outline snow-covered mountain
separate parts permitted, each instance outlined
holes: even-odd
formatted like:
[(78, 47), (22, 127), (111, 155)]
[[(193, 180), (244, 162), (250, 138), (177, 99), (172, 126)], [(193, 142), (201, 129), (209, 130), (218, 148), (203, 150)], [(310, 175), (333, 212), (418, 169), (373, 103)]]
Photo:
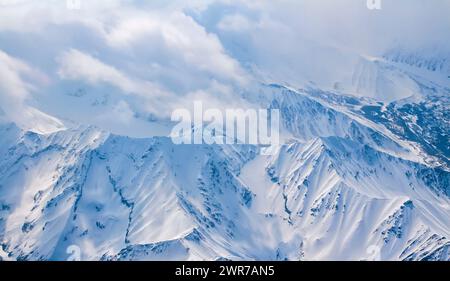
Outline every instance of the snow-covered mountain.
[(247, 101), (261, 106), (280, 109), (283, 141), (272, 155), (262, 155), (260, 147), (249, 145), (175, 145), (168, 137), (136, 138), (115, 135), (90, 126), (75, 127), (49, 134), (41, 134), (25, 131), (10, 123), (1, 124), (0, 131), (0, 255), (1, 259), (66, 260), (69, 246), (79, 247), (82, 259), (91, 260), (365, 260), (450, 260), (450, 193), (448, 92), (439, 88), (440, 93), (386, 103), (311, 88), (297, 89), (273, 84), (260, 86), (255, 92), (242, 94)]

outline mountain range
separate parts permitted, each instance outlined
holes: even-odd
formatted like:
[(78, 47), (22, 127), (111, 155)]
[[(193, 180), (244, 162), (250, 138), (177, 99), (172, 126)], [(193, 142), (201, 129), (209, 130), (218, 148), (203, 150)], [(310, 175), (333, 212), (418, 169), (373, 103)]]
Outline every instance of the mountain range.
[[(336, 83), (332, 90), (310, 85), (301, 88), (286, 84), (261, 82), (251, 90), (241, 89), (240, 98), (260, 108), (280, 109), (282, 141), (269, 156), (262, 152), (263, 148), (256, 145), (175, 145), (167, 136), (139, 137), (120, 136), (94, 126), (74, 124), (49, 133), (31, 131), (6, 120), (0, 124), (0, 258), (4, 260), (66, 260), (69, 256), (68, 248), (74, 245), (79, 248), (82, 260), (450, 260), (450, 177), (449, 62), (444, 59), (431, 59), (393, 51), (380, 58), (361, 58), (348, 84)], [(68, 98), (81, 99), (90, 96), (81, 90)]]

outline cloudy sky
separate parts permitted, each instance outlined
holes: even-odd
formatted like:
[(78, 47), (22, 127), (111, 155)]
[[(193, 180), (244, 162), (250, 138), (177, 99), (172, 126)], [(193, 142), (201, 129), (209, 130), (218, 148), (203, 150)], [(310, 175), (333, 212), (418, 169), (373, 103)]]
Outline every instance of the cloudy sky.
[(76, 3), (68, 5), (65, 0), (0, 0), (0, 107), (3, 115), (20, 124), (35, 126), (40, 119), (58, 126), (58, 121), (52, 115), (62, 120), (108, 126), (113, 118), (126, 127), (138, 117), (148, 120), (153, 117), (168, 117), (171, 109), (199, 97), (211, 103), (239, 103), (233, 94), (243, 89), (250, 89), (257, 81), (288, 83), (300, 86), (306, 81), (325, 82), (331, 79), (338, 80), (352, 60), (359, 56), (379, 56), (389, 49), (396, 48), (427, 52), (432, 55), (450, 50), (450, 0), (381, 0), (381, 10), (368, 10), (365, 0), (216, 0), (167, 1), (163, 0), (141, 1), (110, 0), (82, 1), (79, 8)]

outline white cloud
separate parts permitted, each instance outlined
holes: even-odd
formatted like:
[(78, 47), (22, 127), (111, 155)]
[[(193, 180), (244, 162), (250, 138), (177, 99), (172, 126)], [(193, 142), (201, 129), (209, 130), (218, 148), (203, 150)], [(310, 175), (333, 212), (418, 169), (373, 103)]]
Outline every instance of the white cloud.
[[(89, 28), (94, 36), (102, 37), (110, 47), (116, 48), (118, 53), (141, 53), (143, 48), (156, 59), (160, 57), (167, 57), (171, 65), (164, 65), (164, 67), (182, 68), (191, 71), (202, 72), (203, 76), (212, 76), (232, 82), (243, 83), (249, 78), (237, 61), (228, 55), (215, 34), (208, 33), (203, 26), (199, 25), (190, 17), (185, 14), (184, 9), (203, 9), (209, 1), (154, 1), (147, 3), (135, 1), (116, 0), (112, 1), (103, 0), (97, 1), (83, 1), (81, 10), (73, 10), (67, 9), (65, 1), (57, 1), (46, 0), (42, 1), (23, 1), (19, 4), (10, 5), (0, 8), (0, 31), (11, 31), (19, 33), (38, 33), (42, 38), (52, 42), (59, 42), (60, 38), (53, 38), (47, 29)], [(67, 39), (72, 40), (72, 34)], [(76, 29), (72, 33), (78, 33)]]
[(92, 28), (99, 28), (102, 24), (111, 19), (111, 13), (117, 9), (119, 10), (130, 1), (116, 0), (107, 0), (85, 1), (81, 0), (82, 4), (80, 10), (73, 10), (68, 8), (66, 0), (42, 0), (38, 1), (32, 0), (3, 0), (2, 4), (0, 0), (0, 31), (29, 32), (38, 32), (43, 31), (51, 25), (62, 25), (70, 23), (75, 23), (86, 25)]
[(28, 95), (30, 86), (22, 80), (21, 75), (27, 74), (32, 72), (32, 69), (25, 63), (8, 55), (0, 50), (0, 91), (3, 97), (2, 104), (3, 106), (8, 100), (12, 104), (21, 104), (25, 99)]
[[(120, 90), (123, 95), (128, 96), (127, 100), (130, 104), (123, 100), (118, 103), (112, 110), (117, 113), (120, 111), (120, 116), (127, 116), (127, 121), (132, 118), (131, 111), (142, 113), (153, 114), (162, 117), (168, 117), (167, 108), (178, 98), (175, 94), (167, 90), (155, 83), (141, 79), (133, 78), (112, 66), (78, 50), (72, 49), (65, 52), (58, 58), (59, 66), (58, 72), (60, 79), (77, 81), (82, 85), (86, 83), (96, 86), (101, 86), (105, 84), (113, 86)], [(122, 122), (125, 118), (119, 118), (118, 121)]]
[(138, 16), (121, 20), (110, 32), (106, 32), (105, 36), (108, 43), (112, 46), (118, 48), (132, 48), (136, 46), (140, 47), (145, 46), (150, 54), (152, 51), (157, 56), (161, 55), (170, 56), (170, 60), (175, 62), (175, 64), (184, 63), (188, 68), (205, 72), (215, 76), (219, 79), (224, 79), (232, 82), (245, 83), (248, 77), (237, 61), (226, 54), (225, 50), (216, 35), (206, 32), (205, 28), (201, 26), (190, 17), (181, 12), (176, 11), (166, 14), (160, 15), (153, 13), (146, 13)]
[[(450, 10), (450, 0), (436, 0), (430, 3), (419, 0), (398, 0), (394, 1), (382, 0), (382, 10), (368, 10), (366, 0), (325, 0), (321, 1), (301, 0), (290, 0), (276, 1), (266, 0), (254, 1), (240, 0), (236, 1), (222, 0), (221, 2), (235, 9), (230, 9), (241, 17), (246, 14), (255, 17), (255, 13), (259, 19), (255, 25), (267, 20), (278, 23), (294, 31), (293, 37), (286, 39), (290, 41), (298, 36), (321, 42), (330, 43), (371, 53), (379, 52), (396, 44), (412, 45), (413, 48), (422, 47), (428, 45), (445, 45), (449, 48), (448, 31), (450, 27), (450, 19), (447, 15)], [(226, 13), (224, 19), (234, 16)], [(268, 35), (274, 35), (269, 31), (267, 31)]]
[(108, 119), (104, 121), (111, 121), (111, 117), (114, 117), (114, 119), (119, 121), (120, 122), (130, 125), (134, 118), (134, 112), (130, 106), (126, 101), (122, 100), (115, 105), (114, 104), (113, 110), (110, 116), (108, 114)]
[(58, 120), (29, 106), (26, 102), (30, 96), (30, 92), (33, 88), (32, 84), (41, 84), (46, 82), (46, 77), (42, 74), (28, 65), (24, 62), (13, 57), (0, 50), (0, 108), (4, 115), (2, 119), (7, 119), (3, 121), (9, 122), (13, 121), (21, 127), (43, 133), (54, 131), (63, 128), (62, 123)]
[(155, 84), (150, 82), (130, 78), (126, 75), (112, 66), (108, 65), (89, 55), (74, 49), (72, 49), (63, 53), (59, 60), (60, 67), (58, 73), (62, 79), (77, 80), (82, 80), (92, 84), (103, 83), (107, 83), (115, 86), (121, 89), (126, 94), (134, 94), (149, 98), (161, 96), (167, 94)]
[(105, 34), (106, 39), (111, 46), (116, 47), (128, 47), (136, 41), (140, 39), (144, 39), (146, 36), (150, 36), (158, 32), (162, 27), (162, 25), (160, 21), (152, 17), (144, 18), (133, 18), (124, 20), (115, 26), (110, 32)]
[(221, 20), (218, 25), (219, 28), (226, 31), (230, 31), (239, 32), (248, 31), (253, 23), (251, 23), (249, 19), (242, 15), (238, 14), (233, 14), (229, 15), (225, 15)]
[[(272, 1), (268, 0), (252, 1), (236, 0), (221, 0), (198, 15), (199, 22), (217, 35), (232, 57), (251, 66), (258, 78), (271, 82), (288, 83), (294, 86), (303, 87), (307, 84), (332, 89), (336, 81), (349, 81), (361, 57), (378, 57), (391, 48), (400, 48), (429, 57), (436, 56), (449, 56), (450, 42), (448, 35), (450, 28), (450, 18), (444, 14), (450, 10), (450, 1), (439, 0), (428, 3), (416, 0), (383, 1), (382, 10), (369, 10), (366, 5), (366, 1), (342, 0), (326, 0), (322, 1), (294, 0)], [(447, 53), (438, 51), (447, 49)]]
[(58, 74), (61, 79), (66, 80), (73, 80), (94, 85), (106, 84), (111, 85), (121, 90), (121, 92), (135, 99), (120, 100), (117, 104), (113, 106), (113, 116), (120, 117), (116, 120), (122, 122), (133, 120), (133, 112), (139, 111), (143, 108), (148, 113), (164, 118), (169, 117), (172, 110), (178, 107), (187, 107), (191, 106), (193, 100), (200, 99), (209, 104), (218, 107), (222, 104), (239, 106), (240, 100), (235, 97), (232, 87), (222, 84), (214, 79), (206, 89), (201, 89), (186, 93), (184, 97), (163, 89), (157, 84), (127, 76), (127, 75), (114, 67), (78, 50), (72, 49), (65, 52), (58, 58), (59, 66)]

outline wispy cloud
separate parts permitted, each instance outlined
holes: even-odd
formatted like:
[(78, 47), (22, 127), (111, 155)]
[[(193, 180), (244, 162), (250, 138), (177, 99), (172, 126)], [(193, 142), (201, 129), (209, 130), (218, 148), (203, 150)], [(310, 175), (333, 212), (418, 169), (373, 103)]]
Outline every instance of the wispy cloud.
[(58, 60), (60, 64), (60, 67), (58, 72), (60, 79), (77, 80), (81, 80), (92, 84), (105, 83), (115, 86), (122, 90), (124, 94), (133, 94), (148, 98), (155, 97), (160, 97), (169, 94), (153, 83), (131, 78), (124, 73), (114, 67), (107, 64), (89, 55), (74, 49), (64, 52)]

